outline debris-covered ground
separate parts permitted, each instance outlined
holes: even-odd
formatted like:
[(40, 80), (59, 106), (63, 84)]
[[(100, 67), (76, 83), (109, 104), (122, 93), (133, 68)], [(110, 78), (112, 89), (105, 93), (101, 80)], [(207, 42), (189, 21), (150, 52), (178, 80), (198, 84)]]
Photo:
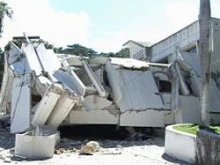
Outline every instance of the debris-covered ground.
[(145, 164), (154, 165), (171, 164), (169, 165), (178, 164), (185, 164), (173, 160), (164, 155), (164, 140), (163, 136), (149, 135), (143, 134), (143, 133), (128, 137), (127, 138), (123, 135), (116, 137), (115, 134), (111, 136), (105, 133), (109, 129), (103, 129), (95, 131), (96, 136), (87, 136), (94, 130), (89, 129), (78, 131), (67, 128), (61, 131), (61, 138), (59, 143), (56, 148), (53, 158), (45, 160), (27, 160), (13, 156), (14, 148), (14, 135), (9, 134), (9, 126), (2, 124), (0, 127), (0, 164), (30, 164), (53, 165), (66, 165), (70, 164), (85, 165), (89, 164), (100, 165), (114, 165), (118, 164), (122, 165), (124, 164), (128, 165)]

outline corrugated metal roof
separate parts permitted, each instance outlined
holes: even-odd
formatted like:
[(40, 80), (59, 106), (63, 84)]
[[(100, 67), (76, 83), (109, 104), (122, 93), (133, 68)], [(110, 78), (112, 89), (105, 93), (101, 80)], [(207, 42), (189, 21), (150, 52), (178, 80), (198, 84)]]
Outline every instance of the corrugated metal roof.
[[(111, 80), (110, 79), (110, 84), (113, 89), (113, 95), (114, 95), (118, 96), (116, 102), (120, 108), (121, 111), (124, 112), (128, 110), (136, 110), (157, 109), (162, 109), (164, 106), (161, 99), (160, 95), (151, 71), (135, 70), (117, 69), (113, 69), (113, 71), (110, 70), (114, 67), (108, 67), (107, 73), (109, 74), (108, 76)], [(121, 90), (116, 90), (119, 88)], [(118, 88), (116, 89), (113, 88)]]

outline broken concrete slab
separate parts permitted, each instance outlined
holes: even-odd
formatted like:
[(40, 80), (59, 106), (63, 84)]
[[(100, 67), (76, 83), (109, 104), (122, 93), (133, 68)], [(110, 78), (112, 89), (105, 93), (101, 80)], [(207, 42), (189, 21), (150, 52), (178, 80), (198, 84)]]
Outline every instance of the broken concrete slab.
[(85, 109), (92, 110), (100, 110), (110, 106), (112, 103), (112, 102), (104, 98), (100, 97), (96, 95), (88, 95), (90, 96), (86, 96), (84, 100), (83, 99), (84, 105), (87, 108)]

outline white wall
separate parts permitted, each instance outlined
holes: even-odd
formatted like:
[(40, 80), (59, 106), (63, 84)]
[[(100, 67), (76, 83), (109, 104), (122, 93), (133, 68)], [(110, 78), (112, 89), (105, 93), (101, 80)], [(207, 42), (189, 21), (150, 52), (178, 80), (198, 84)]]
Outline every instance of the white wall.
[(160, 60), (174, 53), (176, 49), (176, 46), (180, 46), (181, 49), (184, 50), (196, 45), (196, 43), (199, 38), (199, 25), (198, 21), (196, 21), (185, 28), (172, 35), (161, 41), (155, 44), (151, 47), (151, 51), (152, 61), (155, 62)]
[(139, 59), (141, 59), (137, 57), (147, 58), (146, 57), (146, 52), (145, 47), (142, 47), (132, 42), (130, 42), (126, 44), (126, 48), (127, 46), (130, 50), (130, 58)]
[(175, 123), (199, 123), (200, 121), (200, 113), (199, 102), (199, 98), (194, 96), (180, 96), (180, 110), (175, 113)]

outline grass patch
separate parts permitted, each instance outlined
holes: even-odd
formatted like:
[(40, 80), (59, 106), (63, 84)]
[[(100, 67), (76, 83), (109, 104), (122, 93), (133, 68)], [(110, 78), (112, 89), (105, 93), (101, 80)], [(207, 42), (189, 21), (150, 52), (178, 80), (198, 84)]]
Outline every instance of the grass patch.
[[(188, 133), (195, 135), (196, 135), (196, 132), (199, 131), (199, 125), (193, 124), (189, 124), (185, 125), (181, 125), (172, 127), (176, 130)], [(211, 126), (207, 129), (209, 129), (214, 132), (220, 134), (220, 126)]]

